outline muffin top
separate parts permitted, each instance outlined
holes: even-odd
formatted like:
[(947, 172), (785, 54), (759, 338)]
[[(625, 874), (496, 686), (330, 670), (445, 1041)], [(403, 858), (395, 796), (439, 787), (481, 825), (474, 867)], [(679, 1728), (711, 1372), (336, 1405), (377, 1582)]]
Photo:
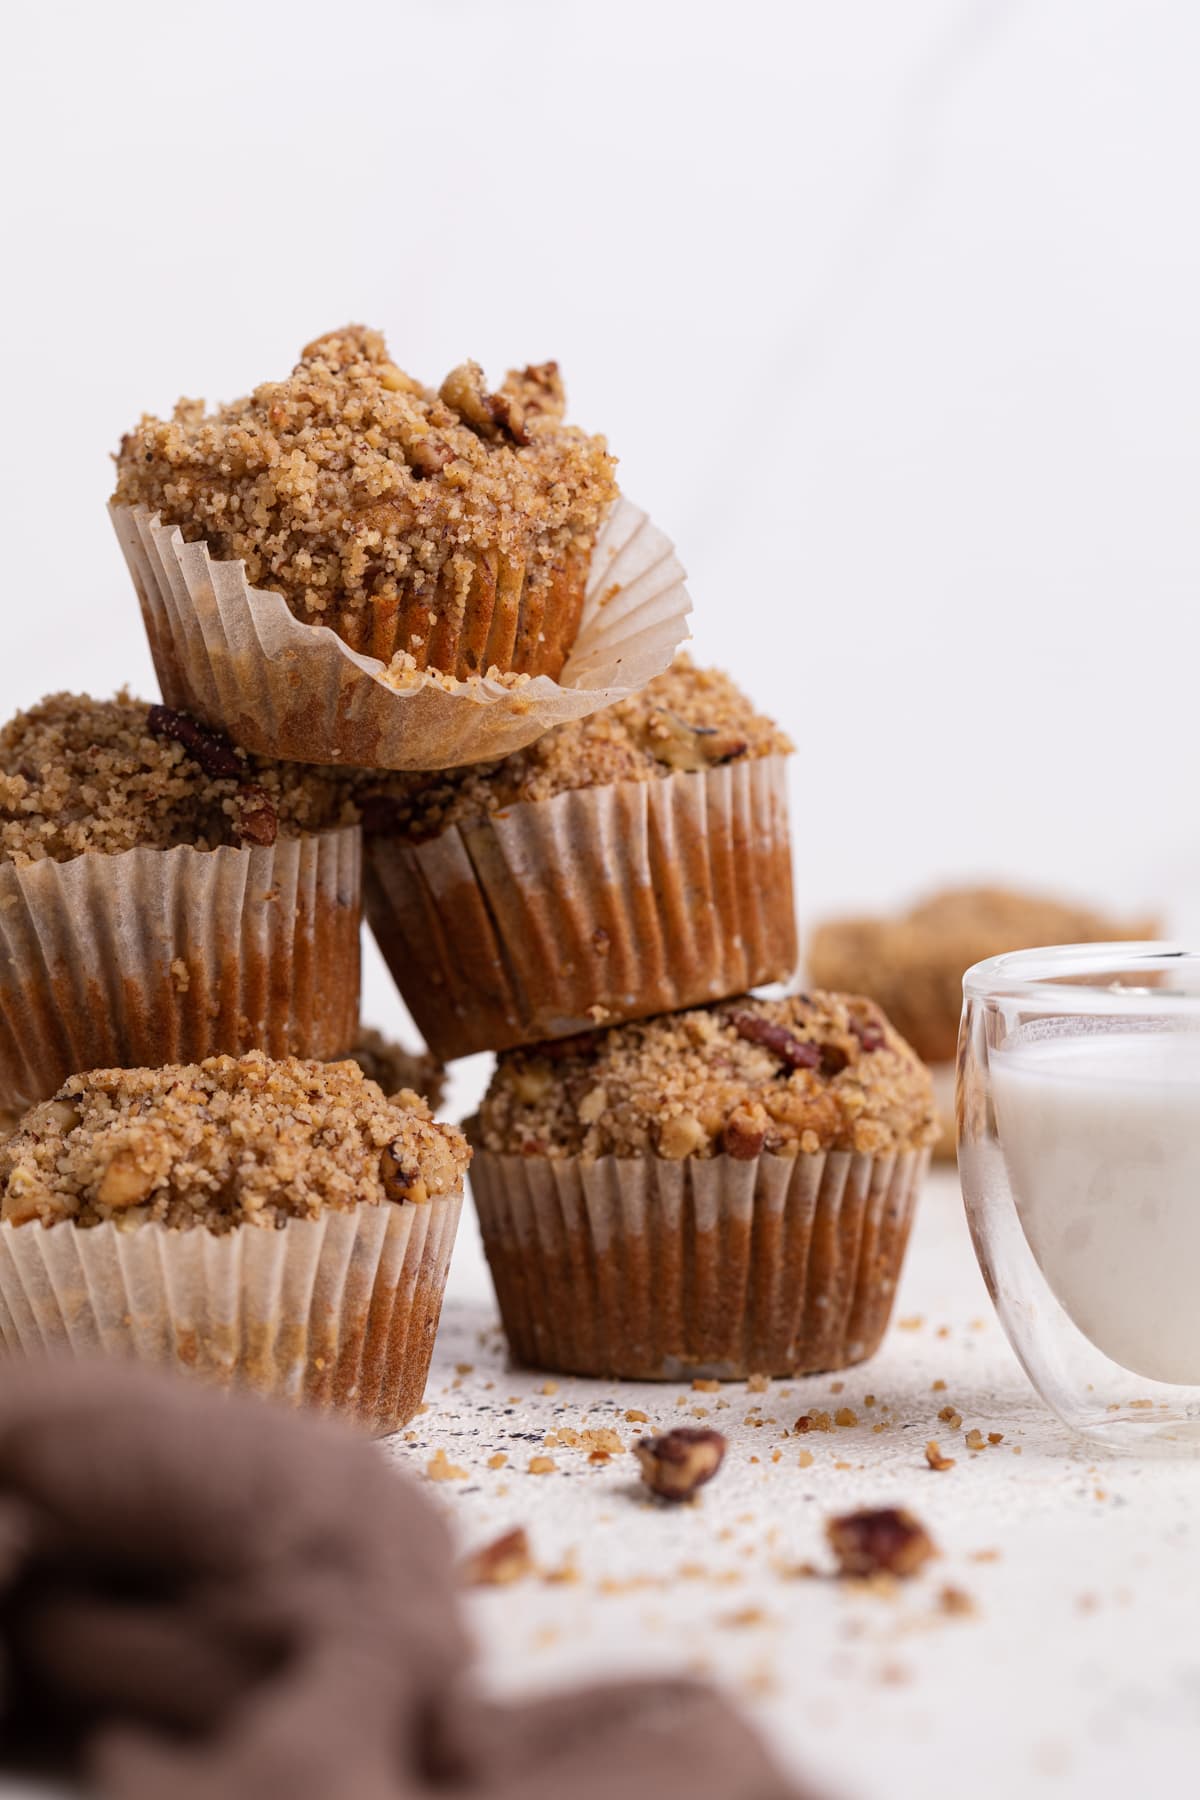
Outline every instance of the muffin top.
[(0, 859), (23, 865), (44, 859), (64, 861), (86, 852), (114, 853), (140, 847), (271, 845), (278, 836), (296, 836), (353, 821), (343, 780), (335, 771), (252, 756), (234, 747), (228, 738), (181, 713), (136, 699), (123, 690), (112, 701), (59, 692), (14, 717), (0, 731)]
[(874, 997), (926, 1062), (954, 1060), (962, 1005), (962, 976), (971, 965), (988, 957), (1027, 948), (1064, 943), (1130, 941), (1158, 935), (1157, 922), (1151, 919), (1116, 920), (1085, 906), (996, 887), (982, 887), (941, 890), (904, 914), (891, 917), (857, 917), (827, 922), (814, 929), (807, 954), (807, 977), (815, 984), (861, 992)]
[(385, 1095), (393, 1096), (404, 1090), (411, 1090), (436, 1110), (444, 1093), (446, 1072), (444, 1066), (432, 1053), (412, 1051), (388, 1039), (377, 1028), (360, 1027), (359, 1037), (347, 1054), (348, 1058), (356, 1063), (368, 1079), (376, 1083)]
[(646, 782), (679, 772), (709, 769), (729, 762), (791, 752), (790, 739), (769, 719), (759, 714), (727, 675), (717, 670), (696, 668), (684, 652), (669, 669), (632, 696), (590, 716), (554, 728), (527, 747), (496, 763), (468, 766), (436, 774), (380, 776), (378, 772), (364, 772), (359, 788), (364, 826), (370, 833), (394, 835), (416, 842), (433, 837), (457, 823), (523, 802), (543, 801), (570, 790), (626, 781)]
[(563, 423), (564, 391), (554, 362), (510, 372), (498, 392), (487, 393), (479, 367), (470, 361), (455, 369), (434, 392), (397, 368), (380, 333), (353, 324), (308, 344), (290, 377), (206, 414), (200, 401), (180, 400), (169, 422), (146, 415), (123, 440), (117, 458), (116, 501), (149, 507), (221, 559), (243, 559), (250, 584), (279, 591), (302, 618), (314, 618), (330, 608), (389, 602), (402, 592), (433, 593), (445, 564), (459, 557), (464, 595), (475, 554), (493, 552), (529, 561), (533, 580), (572, 550), (589, 551), (602, 514), (617, 492), (605, 441)]
[(501, 1055), (486, 1097), (469, 1131), (473, 1142), (485, 1150), (543, 1156), (707, 1158), (723, 1153), (747, 1160), (763, 1151), (787, 1156), (834, 1149), (878, 1153), (926, 1146), (938, 1134), (929, 1074), (871, 1000), (816, 992), (771, 1001), (746, 997)]
[(218, 1235), (242, 1224), (270, 1229), (329, 1210), (348, 1211), (360, 1203), (422, 1203), (457, 1190), (471, 1155), (459, 1130), (438, 1121), (413, 1093), (390, 1101), (353, 1061), (330, 1064), (294, 1059), (275, 1061), (255, 1051), (240, 1058), (215, 1057), (198, 1064), (154, 1069), (100, 1070), (72, 1077), (52, 1099), (28, 1110), (15, 1133), (0, 1145), (0, 1217), (16, 1225), (71, 1220), (83, 1228), (110, 1220), (124, 1228), (155, 1221), (174, 1229), (204, 1227)]

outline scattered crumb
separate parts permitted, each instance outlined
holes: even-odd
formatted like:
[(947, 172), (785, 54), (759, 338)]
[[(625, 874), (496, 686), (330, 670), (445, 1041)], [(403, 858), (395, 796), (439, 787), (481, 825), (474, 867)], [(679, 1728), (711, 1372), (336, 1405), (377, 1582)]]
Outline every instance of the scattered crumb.
[(526, 1531), (519, 1526), (470, 1555), (461, 1566), (461, 1578), (466, 1586), (506, 1585), (529, 1574), (533, 1566)]
[(941, 1421), (950, 1425), (952, 1429), (958, 1429), (962, 1423), (961, 1414), (951, 1405), (947, 1404), (940, 1409), (938, 1416)]
[(770, 1387), (770, 1378), (765, 1374), (756, 1373), (750, 1375), (747, 1379), (746, 1385), (749, 1392), (754, 1393), (765, 1393)]
[(709, 1378), (695, 1378), (691, 1384), (693, 1391), (709, 1393), (719, 1393), (721, 1383), (717, 1380)]
[(640, 1423), (649, 1422), (649, 1415), (640, 1409), (630, 1409), (625, 1412), (624, 1416), (626, 1421), (632, 1423)]
[(837, 1426), (847, 1428), (856, 1426), (859, 1422), (857, 1414), (848, 1406), (843, 1406), (836, 1411), (835, 1420)]
[(454, 1480), (467, 1479), (469, 1473), (467, 1469), (448, 1460), (445, 1450), (439, 1448), (426, 1466), (425, 1472), (428, 1479), (435, 1482)]
[(803, 1468), (807, 1468), (812, 1466), (815, 1460), (812, 1452), (806, 1449), (802, 1449), (799, 1453), (798, 1460), (799, 1467)]
[(947, 1384), (944, 1379), (938, 1378), (931, 1383), (933, 1392), (945, 1391)]
[(547, 1474), (555, 1471), (557, 1466), (553, 1457), (546, 1455), (535, 1455), (530, 1460), (528, 1467), (528, 1472), (537, 1475)]
[(936, 1441), (930, 1439), (925, 1448), (925, 1457), (930, 1468), (937, 1471), (944, 1471), (955, 1467), (955, 1459), (943, 1455)]
[(913, 1315), (897, 1320), (898, 1329), (909, 1331), (921, 1330), (925, 1322), (923, 1315)]
[(507, 1454), (503, 1452), (495, 1452), (488, 1460), (487, 1465), (489, 1469), (497, 1470), (505, 1466), (508, 1460)]
[(964, 1617), (974, 1614), (977, 1610), (975, 1601), (963, 1590), (953, 1585), (946, 1585), (940, 1591), (938, 1597), (938, 1606), (940, 1611), (948, 1616)]

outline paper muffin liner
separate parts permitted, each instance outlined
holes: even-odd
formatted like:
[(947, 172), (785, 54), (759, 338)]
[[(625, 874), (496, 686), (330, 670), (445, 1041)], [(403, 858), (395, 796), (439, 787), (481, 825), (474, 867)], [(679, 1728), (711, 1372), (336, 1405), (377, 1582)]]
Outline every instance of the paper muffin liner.
[(838, 1152), (736, 1159), (563, 1159), (475, 1152), (471, 1183), (506, 1335), (515, 1358), (528, 1365), (571, 1374), (644, 1380), (743, 1379), (753, 1374), (795, 1376), (840, 1369), (872, 1356), (888, 1325), (927, 1150), (879, 1156)]
[(427, 673), (389, 678), (384, 662), (354, 649), (328, 627), (301, 623), (279, 593), (249, 587), (241, 561), (213, 561), (204, 543), (187, 544), (178, 528), (165, 526), (144, 507), (109, 506), (112, 519), (138, 594), (164, 701), (228, 730), (245, 749), (288, 759), (394, 769), (432, 770), (503, 757), (565, 720), (583, 717), (635, 691), (667, 667), (687, 632), (688, 597), (681, 567), (669, 541), (638, 508), (622, 497), (609, 512), (593, 550), (578, 637), (557, 682), (542, 674), (512, 685), (481, 677), (458, 683)]
[(316, 1220), (291, 1220), (278, 1231), (245, 1225), (219, 1236), (204, 1229), (170, 1230), (156, 1223), (126, 1228), (0, 1224), (0, 1341), (9, 1352), (33, 1356), (48, 1351), (122, 1355), (191, 1372), (229, 1388), (246, 1388), (293, 1406), (305, 1405), (350, 1416), (380, 1436), (397, 1430), (414, 1416), (422, 1400), (461, 1207), (461, 1193), (422, 1205), (360, 1204), (351, 1212), (325, 1212)]
[(433, 1052), (444, 1059), (574, 1034), (582, 1030), (713, 1001), (792, 974), (797, 962), (785, 757), (774, 755), (695, 772), (571, 791), (468, 821), (417, 847), (384, 837), (367, 839), (364, 897), (368, 920), (405, 1002)]
[(258, 1048), (273, 1056), (336, 1057), (348, 1049), (357, 1033), (360, 968), (361, 834), (355, 826), (297, 838), (279, 838), (272, 847), (138, 848), (114, 854), (84, 853), (66, 862), (44, 860), (25, 867), (0, 863), (0, 1108), (21, 1109), (54, 1093), (69, 1075), (94, 1068), (162, 1065)]

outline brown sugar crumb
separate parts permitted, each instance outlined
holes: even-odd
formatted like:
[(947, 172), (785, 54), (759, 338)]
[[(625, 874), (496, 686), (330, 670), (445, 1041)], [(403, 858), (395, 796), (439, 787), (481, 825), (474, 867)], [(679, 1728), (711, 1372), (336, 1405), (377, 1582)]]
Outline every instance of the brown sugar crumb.
[(68, 1218), (83, 1228), (110, 1221), (124, 1229), (154, 1221), (173, 1229), (204, 1228), (219, 1234), (241, 1225), (279, 1229), (291, 1218), (316, 1218), (324, 1210), (349, 1211), (359, 1203), (423, 1204), (459, 1189), (470, 1155), (458, 1130), (435, 1120), (417, 1096), (390, 1102), (353, 1062), (272, 1061), (258, 1051), (239, 1057), (215, 1057), (198, 1064), (157, 1069), (99, 1070), (70, 1078), (54, 1098), (31, 1109), (0, 1149), (0, 1217), (18, 1225), (38, 1220), (47, 1226)]
[(971, 1616), (977, 1611), (976, 1604), (972, 1597), (963, 1590), (953, 1585), (946, 1585), (939, 1591), (938, 1604), (940, 1611), (948, 1616), (959, 1617)]
[(949, 1470), (955, 1466), (955, 1459), (943, 1455), (936, 1441), (930, 1440), (925, 1447), (925, 1457), (930, 1469), (941, 1472)]
[[(41, 860), (67, 861), (85, 852), (118, 853), (136, 848), (255, 846), (353, 822), (344, 779), (330, 771), (253, 756), (236, 748), (228, 738), (178, 712), (134, 698), (124, 689), (111, 701), (58, 692), (10, 719), (0, 732), (0, 858), (22, 866)], [(177, 987), (190, 979), (184, 963), (172, 967)]]
[(829, 1412), (819, 1411), (814, 1412), (800, 1415), (796, 1420), (794, 1428), (797, 1433), (804, 1434), (813, 1431), (830, 1432), (833, 1428), (833, 1421)]
[[(170, 421), (145, 416), (120, 443), (115, 500), (147, 507), (220, 559), (244, 561), (249, 584), (279, 592), (302, 622), (332, 624), (358, 648), (371, 651), (382, 636), (417, 668), (441, 668), (468, 603), (495, 615), (474, 662), (557, 676), (573, 631), (563, 640), (564, 581), (582, 598), (582, 576), (602, 515), (616, 494), (612, 462), (603, 440), (563, 424), (563, 387), (553, 362), (511, 372), (496, 393), (487, 393), (477, 364), (460, 364), (435, 393), (396, 367), (380, 334), (354, 324), (311, 342), (291, 374), (207, 415), (200, 401), (180, 400)], [(509, 588), (521, 615), (501, 633)], [(455, 657), (450, 673), (471, 674)]]
[(641, 1439), (635, 1447), (643, 1481), (652, 1492), (665, 1500), (680, 1501), (689, 1499), (716, 1474), (724, 1458), (726, 1441), (722, 1434), (708, 1428), (679, 1427), (663, 1435)]
[(830, 1519), (826, 1525), (826, 1537), (837, 1559), (840, 1575), (860, 1578), (883, 1574), (905, 1577), (913, 1575), (938, 1552), (923, 1526), (906, 1509), (886, 1508), (854, 1512)]
[(952, 1429), (958, 1429), (962, 1423), (961, 1414), (951, 1405), (947, 1404), (940, 1409), (938, 1416), (941, 1421), (950, 1425)]
[(815, 1460), (812, 1452), (806, 1449), (802, 1449), (799, 1453), (798, 1458), (798, 1466), (802, 1468), (807, 1468), (812, 1466)]
[(985, 1440), (981, 1431), (974, 1427), (965, 1434), (965, 1443), (969, 1450), (980, 1451), (985, 1448)]
[(989, 1431), (987, 1435), (987, 1440), (990, 1445), (999, 1445), (1003, 1440), (1004, 1434), (997, 1431)]
[[(685, 770), (699, 770), (791, 751), (791, 743), (720, 671), (696, 668), (684, 653), (636, 694), (586, 718), (553, 728), (532, 744), (496, 763), (468, 766), (431, 775), (363, 775), (358, 786), (366, 831), (420, 842), (439, 835), (451, 827), (523, 803), (538, 803), (569, 791), (622, 782), (649, 782)], [(610, 947), (602, 940), (594, 947), (603, 954)]]
[(627, 1422), (636, 1423), (649, 1422), (649, 1415), (640, 1409), (630, 1409), (625, 1412), (624, 1417)]
[(439, 1448), (426, 1465), (425, 1474), (430, 1481), (439, 1482), (467, 1479), (470, 1472), (465, 1468), (450, 1462), (444, 1449)]
[(508, 1458), (506, 1453), (502, 1452), (497, 1452), (488, 1457), (487, 1468), (494, 1470), (498, 1470), (502, 1468), (507, 1464)]
[(914, 1148), (929, 1143), (936, 1129), (929, 1074), (870, 1003), (850, 996), (799, 993), (777, 1000), (745, 999), (630, 1023), (547, 1046), (503, 1052), (471, 1132), (481, 1147), (501, 1153), (577, 1156), (745, 1157), (763, 1152), (788, 1156), (833, 1149), (875, 1154)]
[[(382, 1033), (371, 1027), (361, 1027), (357, 1041), (347, 1053), (348, 1059), (357, 1063), (367, 1078), (375, 1082), (387, 1096), (396, 1096), (405, 1091), (419, 1095), (434, 1111), (438, 1108), (444, 1095), (446, 1072), (443, 1064), (431, 1054), (411, 1051), (386, 1039)], [(459, 1373), (470, 1373), (470, 1364), (459, 1367)]]
[(535, 1455), (530, 1460), (528, 1467), (528, 1472), (535, 1475), (541, 1475), (555, 1472), (557, 1466), (553, 1457), (546, 1455)]
[(946, 1380), (938, 1378), (931, 1383), (932, 1391), (936, 1392), (945, 1391), (947, 1386)]
[(1114, 920), (1084, 906), (987, 886), (939, 892), (899, 917), (841, 919), (818, 926), (811, 936), (807, 972), (813, 984), (871, 995), (925, 1062), (944, 1063), (955, 1059), (962, 1000), (961, 978), (968, 967), (985, 958), (1038, 945), (1113, 941), (1158, 937), (1156, 920)]
[(461, 1577), (465, 1586), (495, 1586), (508, 1585), (530, 1574), (534, 1568), (527, 1535), (523, 1528), (518, 1527), (471, 1554), (461, 1566)]
[(845, 1406), (838, 1409), (835, 1415), (835, 1423), (842, 1428), (855, 1427), (859, 1423), (858, 1416), (851, 1408)]

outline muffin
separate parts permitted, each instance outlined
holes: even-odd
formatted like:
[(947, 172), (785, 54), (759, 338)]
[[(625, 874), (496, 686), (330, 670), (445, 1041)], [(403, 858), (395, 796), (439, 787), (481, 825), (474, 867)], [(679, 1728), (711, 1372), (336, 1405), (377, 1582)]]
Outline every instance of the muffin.
[(813, 985), (860, 992), (876, 1000), (932, 1071), (942, 1129), (934, 1154), (951, 1160), (955, 1155), (955, 1062), (962, 1005), (962, 976), (974, 963), (1005, 952), (1056, 944), (1136, 940), (1157, 937), (1159, 924), (1152, 918), (1117, 920), (1082, 905), (996, 887), (943, 889), (902, 915), (837, 919), (815, 927), (806, 953), (806, 977)]
[(201, 401), (180, 400), (170, 421), (146, 416), (120, 443), (114, 500), (119, 505), (145, 508), (223, 561), (241, 560), (250, 586), (280, 593), (302, 623), (330, 626), (352, 649), (408, 670), (434, 670), (462, 680), (489, 670), (558, 677), (579, 629), (589, 560), (602, 516), (615, 497), (614, 463), (603, 441), (564, 423), (564, 391), (555, 362), (510, 372), (497, 392), (487, 392), (479, 365), (464, 362), (434, 392), (396, 367), (380, 333), (352, 325), (311, 342), (291, 375), (206, 415)]
[(355, 1041), (346, 1056), (355, 1062), (366, 1077), (377, 1084), (385, 1095), (392, 1096), (403, 1090), (415, 1092), (436, 1112), (444, 1096), (446, 1072), (439, 1060), (428, 1052), (414, 1052), (388, 1039), (377, 1029), (361, 1026)]
[(97, 1070), (71, 1077), (53, 1098), (31, 1109), (0, 1148), (0, 1338), (11, 1351), (119, 1352), (192, 1370), (224, 1383), (353, 1415), (379, 1433), (395, 1430), (414, 1414), (421, 1401), (470, 1154), (461, 1135), (410, 1093), (389, 1101), (353, 1062), (274, 1061), (253, 1051), (242, 1058), (215, 1057), (191, 1066)]
[(466, 1129), (476, 1151), (471, 1181), (505, 1329), (514, 1354), (527, 1364), (579, 1374), (650, 1379), (808, 1374), (858, 1363), (875, 1352), (888, 1322), (919, 1185), (937, 1127), (928, 1073), (871, 1000), (815, 992), (772, 1001), (749, 997), (502, 1055), (479, 1113)]
[(19, 1110), (54, 1093), (67, 1076), (93, 1067), (156, 1065), (257, 1048), (274, 1055), (341, 1056), (358, 1031), (361, 840), (342, 787), (327, 772), (251, 757), (189, 717), (121, 693), (110, 701), (60, 692), (10, 720), (0, 732), (0, 1109)]
[(790, 742), (724, 675), (681, 659), (636, 695), (586, 719), (557, 728), (501, 762), (422, 777), (366, 775), (357, 790), (366, 835), (366, 914), (392, 973), (427, 1043), (443, 1059), (570, 1035), (587, 1028), (703, 1003), (792, 975), (797, 960), (785, 765)]

